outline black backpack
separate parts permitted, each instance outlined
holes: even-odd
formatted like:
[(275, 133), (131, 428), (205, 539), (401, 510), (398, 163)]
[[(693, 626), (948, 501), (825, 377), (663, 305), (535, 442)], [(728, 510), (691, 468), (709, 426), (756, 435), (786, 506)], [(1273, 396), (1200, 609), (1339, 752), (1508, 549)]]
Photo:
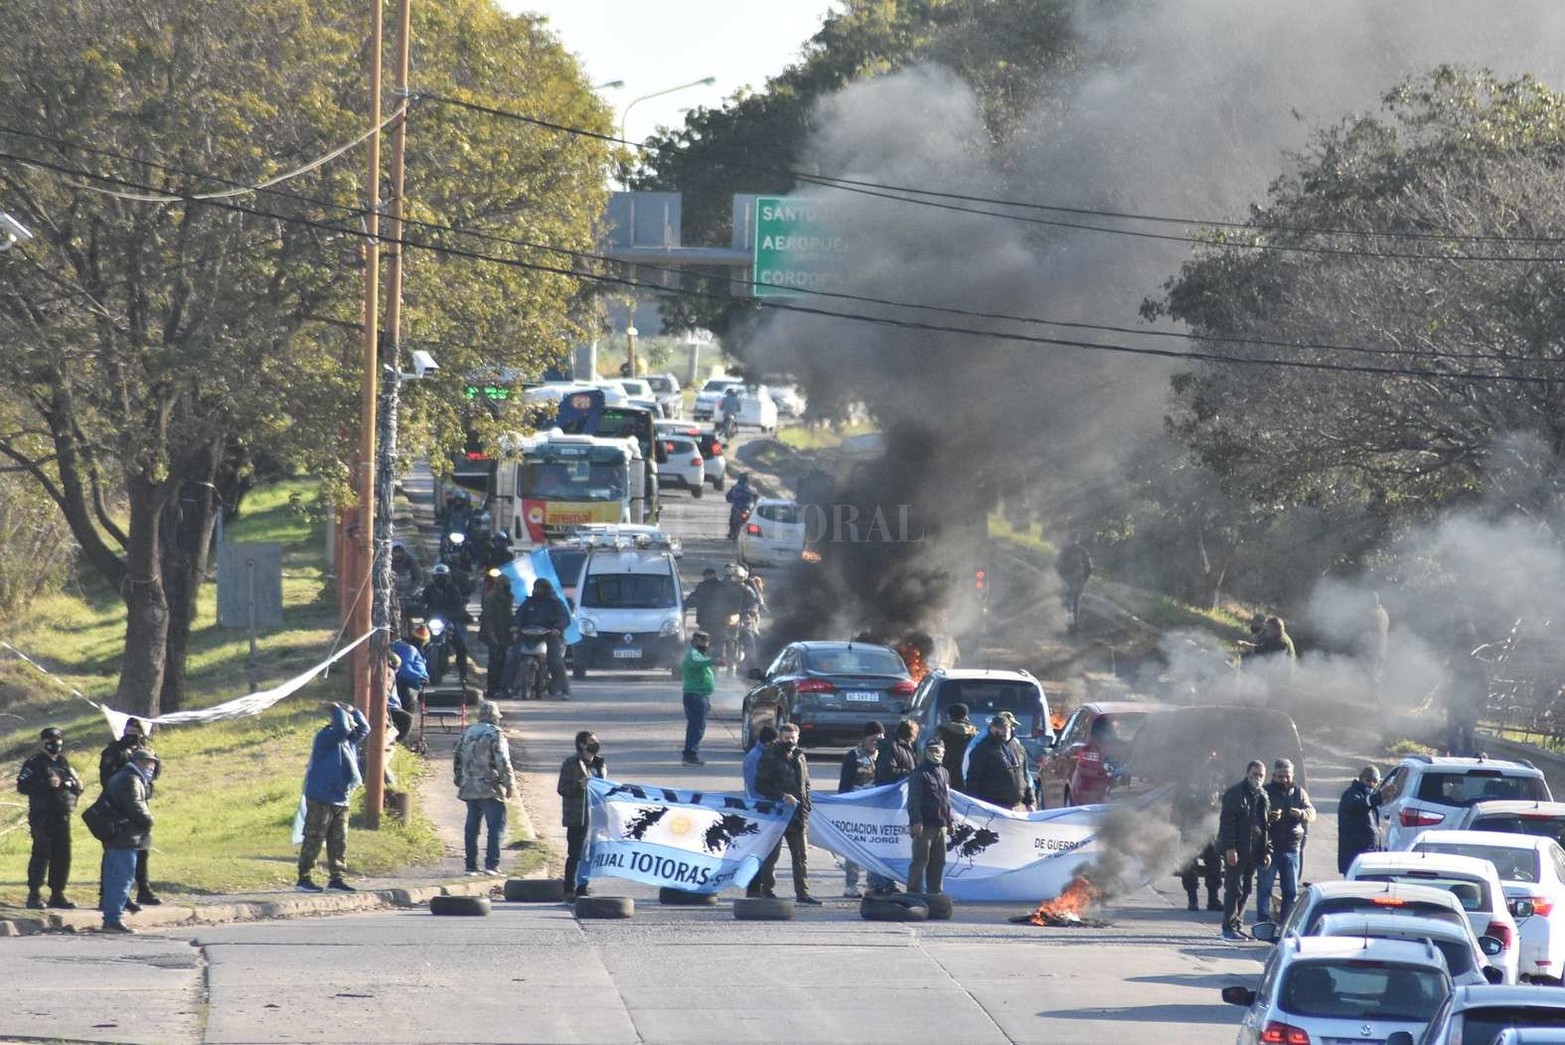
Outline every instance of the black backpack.
[(106, 843), (111, 842), (121, 825), (127, 820), (114, 804), (107, 790), (103, 790), (95, 801), (82, 811), (82, 818), (88, 829), (97, 840)]

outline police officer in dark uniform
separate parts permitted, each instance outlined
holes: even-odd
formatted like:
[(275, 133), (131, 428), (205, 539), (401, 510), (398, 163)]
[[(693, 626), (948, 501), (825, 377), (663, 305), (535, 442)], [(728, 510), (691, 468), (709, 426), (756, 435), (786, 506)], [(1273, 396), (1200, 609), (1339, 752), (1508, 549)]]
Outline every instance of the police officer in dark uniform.
[(32, 838), (32, 849), (27, 872), (28, 893), (26, 907), (34, 909), (45, 908), (40, 892), (46, 873), (50, 891), (47, 908), (74, 909), (77, 905), (65, 896), (71, 861), (70, 833), (72, 812), (83, 787), (63, 754), (63, 735), (60, 729), (50, 726), (42, 731), (40, 750), (24, 762), (17, 776), (17, 790), (28, 796), (28, 821)]
[(1267, 774), (1264, 763), (1253, 759), (1247, 766), (1245, 779), (1225, 790), (1220, 806), (1218, 842), (1224, 861), (1224, 923), (1222, 935), (1225, 939), (1240, 940), (1251, 938), (1242, 929), (1243, 914), (1253, 888), (1256, 872), (1270, 860), (1269, 802), (1263, 786)]

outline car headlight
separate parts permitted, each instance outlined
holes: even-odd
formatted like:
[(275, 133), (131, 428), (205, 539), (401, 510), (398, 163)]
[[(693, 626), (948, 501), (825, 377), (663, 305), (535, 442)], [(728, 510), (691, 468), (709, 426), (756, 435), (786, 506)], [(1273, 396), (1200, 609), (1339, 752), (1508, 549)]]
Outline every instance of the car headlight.
[(465, 533), (459, 532), (453, 532), (448, 535), (448, 541), (454, 546), (459, 546), (465, 543)]
[(663, 620), (660, 630), (661, 636), (676, 636), (680, 634), (681, 628), (681, 620), (677, 617), (671, 617)]
[(578, 617), (578, 624), (581, 632), (584, 636), (593, 637), (597, 635), (597, 628), (595, 620), (589, 617)]

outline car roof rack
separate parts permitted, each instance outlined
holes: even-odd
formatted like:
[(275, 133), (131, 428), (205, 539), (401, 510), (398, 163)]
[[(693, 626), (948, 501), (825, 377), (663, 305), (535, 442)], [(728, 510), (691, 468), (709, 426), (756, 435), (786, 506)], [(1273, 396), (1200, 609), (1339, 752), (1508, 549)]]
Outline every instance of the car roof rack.
[[(609, 531), (572, 532), (570, 537), (591, 549), (625, 551), (650, 550), (672, 551), (676, 546), (677, 538), (662, 532), (647, 532), (628, 534)], [(615, 524), (603, 524), (610, 527)]]

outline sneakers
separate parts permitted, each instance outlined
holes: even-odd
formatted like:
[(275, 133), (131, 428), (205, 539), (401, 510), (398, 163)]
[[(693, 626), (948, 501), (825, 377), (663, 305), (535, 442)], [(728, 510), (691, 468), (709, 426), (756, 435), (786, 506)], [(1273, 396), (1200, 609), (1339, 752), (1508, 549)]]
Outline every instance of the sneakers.
[(476, 868), (469, 868), (464, 871), (464, 876), (469, 877), (477, 877), (481, 874)]
[(29, 894), (26, 900), (26, 908), (37, 910), (41, 910), (45, 908), (45, 904), (40, 894), (35, 892)]
[(331, 877), (327, 884), (326, 889), (331, 891), (351, 893), (359, 891), (340, 877)]
[(502, 873), (498, 868), (486, 867), (480, 873), (485, 876), (498, 877), (502, 875)]
[(103, 924), (99, 931), (104, 933), (117, 934), (132, 934), (136, 931), (122, 922), (109, 922)]
[(809, 906), (821, 906), (823, 902), (812, 895), (805, 893), (796, 896), (795, 903)]
[(697, 756), (688, 754), (682, 756), (682, 764), (688, 766), (695, 766), (697, 767), (705, 765), (704, 761)]
[(299, 877), (295, 887), (296, 891), (311, 893), (320, 893), (324, 891), (323, 887), (315, 883), (309, 875)]
[(156, 906), (162, 904), (162, 900), (148, 889), (139, 889), (135, 899), (138, 904), (144, 906)]
[(50, 898), (47, 904), (48, 908), (56, 909), (71, 910), (77, 909), (77, 904), (70, 900), (62, 894), (56, 894)]

